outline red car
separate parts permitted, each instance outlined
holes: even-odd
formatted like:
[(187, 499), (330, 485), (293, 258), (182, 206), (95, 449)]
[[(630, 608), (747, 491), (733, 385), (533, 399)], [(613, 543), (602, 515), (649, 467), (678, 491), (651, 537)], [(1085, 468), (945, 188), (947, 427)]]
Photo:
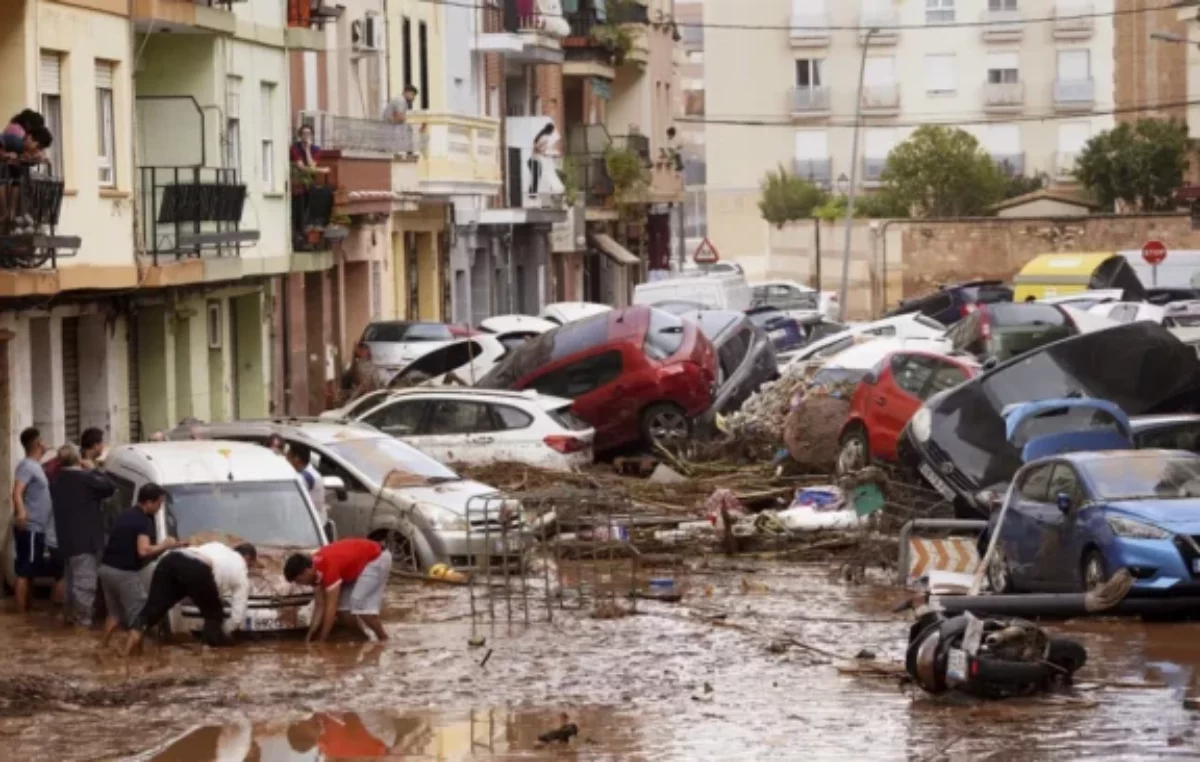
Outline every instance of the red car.
[(918, 351), (900, 351), (888, 355), (858, 384), (852, 397), (849, 416), (840, 433), (838, 465), (838, 473), (847, 473), (869, 465), (874, 460), (896, 462), (898, 438), (908, 422), (928, 397), (956, 386), (978, 374), (981, 368), (972, 357), (961, 355), (950, 356)]
[(639, 442), (676, 446), (691, 435), (692, 420), (711, 407), (716, 383), (717, 366), (714, 348), (694, 323), (653, 308), (643, 306), (613, 310), (558, 327), (513, 349), (476, 386), (493, 389), (527, 390), (574, 400), (572, 411), (596, 429), (595, 450), (604, 451)]

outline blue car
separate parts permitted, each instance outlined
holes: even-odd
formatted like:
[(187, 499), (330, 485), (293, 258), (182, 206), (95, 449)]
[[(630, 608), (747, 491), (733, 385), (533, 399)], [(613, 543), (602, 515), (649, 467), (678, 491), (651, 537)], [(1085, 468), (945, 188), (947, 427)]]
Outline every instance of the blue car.
[[(1024, 464), (1014, 478), (1001, 510), (993, 512), (987, 535), (999, 533), (998, 545), (986, 572), (994, 592), (1085, 592), (1104, 583), (1118, 570), (1126, 567), (1135, 579), (1134, 595), (1194, 594), (1200, 590), (1200, 454), (1175, 450), (1133, 449), (1131, 422), (1118, 407), (1106, 401), (1075, 399), (1022, 404), (1005, 413), (1008, 438), (1021, 449)], [(1074, 417), (1091, 410), (1089, 426), (1039, 435), (1038, 430), (1052, 429), (1045, 419), (1063, 414)]]

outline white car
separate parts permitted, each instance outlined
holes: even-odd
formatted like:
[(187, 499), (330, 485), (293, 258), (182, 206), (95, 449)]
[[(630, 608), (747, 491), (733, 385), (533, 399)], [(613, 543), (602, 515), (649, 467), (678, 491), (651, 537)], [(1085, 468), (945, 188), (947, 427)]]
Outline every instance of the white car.
[(756, 281), (752, 286), (752, 299), (754, 307), (767, 306), (773, 307), (801, 320), (819, 316), (834, 320), (839, 318), (839, 297), (832, 291), (818, 291), (808, 286), (789, 280)]
[(369, 351), (372, 363), (384, 374), (397, 372), (424, 354), (453, 342), (455, 338), (447, 324), (427, 321), (375, 321), (366, 326), (358, 344)]
[(1108, 318), (1119, 323), (1128, 323), (1146, 321), (1152, 322), (1162, 325), (1166, 325), (1167, 315), (1167, 308), (1144, 302), (1124, 302), (1118, 301), (1099, 303), (1087, 309), (1088, 313)]
[(1123, 289), (1097, 289), (1077, 292), (1060, 296), (1045, 297), (1037, 301), (1049, 304), (1054, 304), (1079, 310), (1087, 310), (1098, 304), (1120, 301), (1124, 295)]
[(846, 330), (811, 343), (786, 356), (781, 356), (780, 361), (789, 365), (811, 359), (830, 356), (843, 351), (860, 342), (859, 337), (866, 336), (885, 338), (912, 339), (943, 339), (947, 328), (934, 319), (920, 313), (907, 313), (870, 322), (853, 325)]
[(409, 364), (389, 379), (388, 386), (393, 389), (419, 385), (440, 386), (451, 384), (471, 386), (485, 375), (510, 349), (496, 336), (489, 334), (477, 334), (467, 339), (461, 339), (427, 353)]
[(558, 324), (542, 318), (525, 315), (505, 315), (489, 317), (479, 324), (480, 330), (496, 336), (508, 349), (512, 349), (530, 339), (557, 328)]
[(450, 387), (430, 388), (418, 387), (395, 391), (370, 409), (355, 416), (355, 420), (366, 423), (419, 449), (443, 463), (481, 464), (511, 461), (554, 470), (569, 470), (593, 462), (595, 430), (570, 412), (572, 400), (540, 395), (533, 391), (517, 392)]
[(561, 302), (545, 305), (539, 317), (558, 326), (577, 321), (598, 314), (611, 311), (612, 307), (601, 304), (585, 302)]

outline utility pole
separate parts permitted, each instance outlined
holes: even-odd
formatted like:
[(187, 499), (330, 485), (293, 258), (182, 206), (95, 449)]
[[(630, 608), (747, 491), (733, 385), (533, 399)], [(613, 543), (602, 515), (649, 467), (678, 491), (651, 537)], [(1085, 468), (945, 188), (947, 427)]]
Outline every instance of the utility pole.
[(879, 32), (879, 28), (871, 28), (866, 33), (863, 40), (863, 47), (858, 84), (852, 144), (850, 184), (848, 194), (845, 225), (845, 240), (841, 272), (839, 319), (844, 322), (847, 306), (850, 257), (859, 160), (858, 154), (861, 124), (862, 105), (866, 62), (871, 38)]

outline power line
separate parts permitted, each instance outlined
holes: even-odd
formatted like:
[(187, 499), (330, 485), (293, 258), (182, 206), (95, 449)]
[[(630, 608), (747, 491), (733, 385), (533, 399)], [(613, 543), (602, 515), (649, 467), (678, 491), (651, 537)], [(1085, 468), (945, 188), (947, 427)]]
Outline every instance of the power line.
[[(780, 25), (709, 23), (671, 19), (663, 23), (673, 23), (676, 27), (744, 31), (790, 31), (821, 32), (847, 31), (866, 32), (874, 29), (878, 33), (905, 30), (938, 30), (950, 28), (994, 27), (999, 29), (1028, 25), (1114, 17), (1167, 10), (1180, 10), (1191, 6), (1184, 4), (1190, 0), (1179, 0), (1179, 2), (1143, 8), (1130, 8), (1108, 11), (1069, 14), (1017, 19), (1008, 21), (975, 20), (928, 24), (856, 25)], [(465, 0), (417, 0), (428, 4), (477, 10), (496, 10), (494, 6), (483, 5)], [(536, 17), (559, 18), (556, 14), (542, 14), (535, 11), (532, 15)]]

